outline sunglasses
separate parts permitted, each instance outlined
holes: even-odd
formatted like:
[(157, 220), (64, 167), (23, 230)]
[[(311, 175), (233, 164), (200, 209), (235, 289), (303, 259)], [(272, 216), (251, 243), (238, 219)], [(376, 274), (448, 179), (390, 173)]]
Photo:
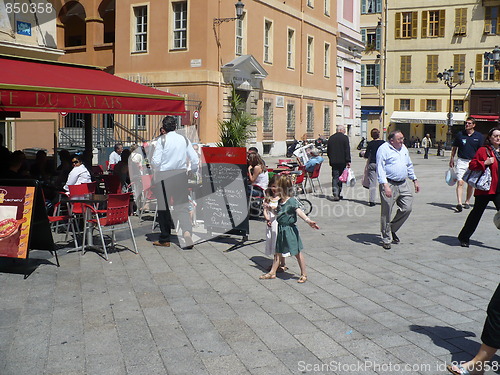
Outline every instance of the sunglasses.
[(75, 160), (71, 162), (74, 164), (77, 164), (81, 162), (77, 160)]

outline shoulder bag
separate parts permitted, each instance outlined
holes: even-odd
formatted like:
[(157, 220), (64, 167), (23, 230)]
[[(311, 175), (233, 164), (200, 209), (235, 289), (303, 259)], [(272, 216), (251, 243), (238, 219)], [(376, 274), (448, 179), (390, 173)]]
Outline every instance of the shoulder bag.
[[(468, 168), (463, 177), (463, 181), (464, 181), (471, 186), (477, 189), (485, 191), (489, 191), (491, 187), (491, 183), (492, 179), (491, 174), (491, 170), (489, 166), (487, 166), (484, 171), (480, 170), (471, 170)], [(487, 147), (486, 152), (488, 157), (491, 157)]]

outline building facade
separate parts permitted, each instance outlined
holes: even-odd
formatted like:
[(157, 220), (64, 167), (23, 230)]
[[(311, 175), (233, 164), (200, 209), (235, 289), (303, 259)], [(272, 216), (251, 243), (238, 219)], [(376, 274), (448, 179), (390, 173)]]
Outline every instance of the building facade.
[[(65, 51), (63, 61), (99, 65), (118, 76), (183, 96), (187, 99), (188, 114), (180, 121), (185, 125), (194, 125), (196, 129), (194, 141), (211, 144), (218, 141), (217, 121), (229, 118), (228, 97), (233, 84), (243, 101), (245, 110), (258, 118), (252, 142), (265, 154), (284, 154), (287, 145), (295, 138), (316, 138), (317, 134), (329, 135), (334, 127), (337, 104), (335, 59), (337, 47), (337, 3), (323, 0), (265, 1), (245, 1), (242, 18), (235, 19), (234, 0), (183, 0), (138, 2), (134, 0), (102, 0), (62, 1), (57, 7), (58, 17), (57, 45)], [(94, 118), (93, 121), (129, 129), (130, 134), (148, 140), (157, 133), (160, 118), (148, 116), (115, 116), (111, 119)], [(79, 118), (67, 119), (68, 126)]]
[(384, 122), (384, 108), (385, 60), (385, 30), (387, 22), (385, 18), (386, 12), (386, 0), (361, 0), (361, 32), (364, 49), (362, 56), (361, 81), (361, 136), (369, 141), (369, 135), (372, 129), (377, 128), (383, 135), (386, 125)]
[[(462, 128), (466, 117), (471, 114), (481, 120), (477, 129), (483, 132), (498, 123), (498, 107), (494, 107), (500, 86), (499, 72), (484, 53), (492, 50), (499, 42), (499, 20), (500, 0), (455, 0), (451, 5), (449, 1), (441, 0), (430, 2), (403, 0), (387, 0), (387, 10), (386, 47), (385, 122), (391, 122), (389, 129), (401, 129), (408, 140), (424, 137), (428, 133), (433, 140), (450, 142), (452, 134)], [(465, 80), (451, 90), (438, 75), (451, 68), (454, 70), (454, 80), (456, 84), (461, 71)], [(447, 120), (449, 111), (452, 115), (452, 126), (448, 132)], [(478, 102), (475, 107), (471, 107), (471, 102)], [(489, 93), (490, 98), (485, 98), (485, 93)]]
[[(61, 57), (64, 52), (57, 48), (56, 21), (56, 10), (53, 4), (43, 0), (22, 0), (14, 2), (6, 0), (0, 0), (0, 54), (55, 61)], [(50, 154), (53, 150), (54, 144), (52, 135), (57, 121), (57, 116), (49, 113), (38, 114), (30, 113), (10, 113), (0, 112), (0, 132), (3, 136), (5, 145), (11, 150), (37, 147), (46, 149)]]
[(345, 126), (352, 143), (357, 144), (362, 135), (361, 118), (361, 52), (364, 48), (360, 31), (360, 0), (353, 0), (349, 1), (337, 1), (338, 34), (337, 53), (337, 109), (336, 124), (340, 124)]

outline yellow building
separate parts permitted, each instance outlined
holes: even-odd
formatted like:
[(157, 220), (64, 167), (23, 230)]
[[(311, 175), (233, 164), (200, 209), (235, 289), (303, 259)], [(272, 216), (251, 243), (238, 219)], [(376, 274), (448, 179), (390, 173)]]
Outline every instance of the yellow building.
[[(479, 1), (461, 0), (450, 1), (438, 0), (432, 2), (409, 0), (388, 0), (386, 12), (386, 44), (382, 55), (386, 57), (385, 92), (385, 123), (391, 122), (388, 130), (401, 129), (408, 140), (430, 134), (433, 141), (450, 141), (452, 134), (462, 128), (465, 118), (470, 114), (482, 120), (498, 119), (498, 92), (500, 88), (499, 71), (494, 68), (492, 61), (485, 57), (484, 53), (493, 50), (494, 46), (499, 44), (499, 22), (500, 0), (483, 0)], [(437, 75), (452, 67), (454, 71), (454, 84), (459, 80), (459, 72), (463, 73), (463, 82), (451, 90)], [(492, 99), (486, 101), (480, 98), (474, 99), (476, 93), (484, 96), (484, 90), (489, 90)], [(483, 132), (497, 123), (496, 121), (486, 121), (478, 129)], [(448, 111), (453, 113), (452, 122), (454, 126), (448, 135)], [(470, 100), (477, 101), (477, 107), (470, 108)], [(485, 106), (488, 101), (492, 107), (490, 113)]]
[[(64, 61), (100, 65), (118, 76), (186, 97), (188, 114), (181, 119), (183, 124), (196, 126), (200, 143), (214, 143), (218, 141), (217, 122), (229, 117), (227, 99), (232, 83), (244, 101), (246, 111), (259, 118), (252, 142), (264, 153), (283, 154), (287, 143), (306, 134), (306, 138), (314, 138), (319, 132), (329, 136), (334, 124), (337, 92), (336, 88), (335, 59), (337, 43), (336, 2), (313, 0), (289, 1), (245, 1), (242, 17), (236, 20), (234, 0), (205, 0), (171, 1), (153, 0), (148, 2), (103, 0), (82, 0), (78, 2), (62, 0), (58, 7), (58, 46), (65, 51)], [(160, 118), (147, 116), (115, 116), (111, 119), (94, 118), (92, 122), (105, 122), (130, 129), (128, 135), (148, 139), (157, 133)], [(65, 121), (69, 124), (79, 119), (74, 116)]]

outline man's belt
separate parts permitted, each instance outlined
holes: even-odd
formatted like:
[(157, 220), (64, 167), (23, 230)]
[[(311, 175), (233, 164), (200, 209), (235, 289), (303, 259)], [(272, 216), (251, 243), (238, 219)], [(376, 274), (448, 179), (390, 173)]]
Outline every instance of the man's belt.
[(398, 181), (399, 180), (395, 180), (387, 178), (388, 182), (393, 185), (400, 185), (406, 182), (406, 179)]

